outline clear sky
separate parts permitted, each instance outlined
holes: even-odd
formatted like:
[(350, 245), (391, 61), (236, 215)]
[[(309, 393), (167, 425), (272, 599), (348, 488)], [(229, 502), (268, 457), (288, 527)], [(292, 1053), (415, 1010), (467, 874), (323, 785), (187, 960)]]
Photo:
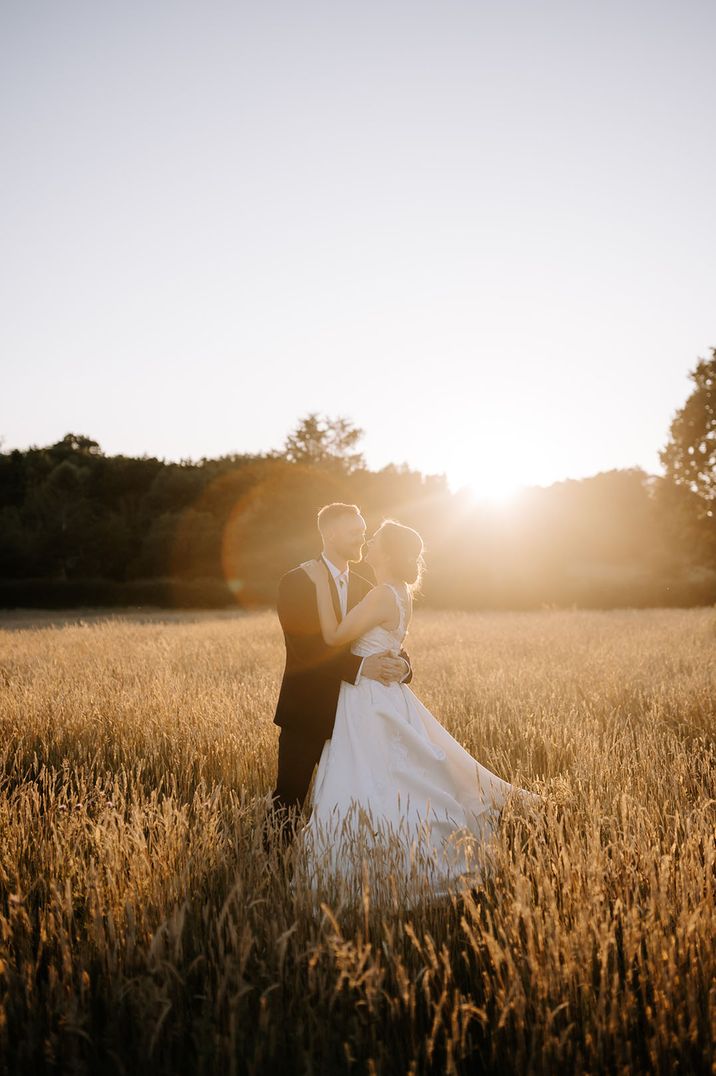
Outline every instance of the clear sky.
[(310, 411), (347, 416), (367, 431), (363, 446), (370, 466), (401, 462), (497, 493), (514, 482), (543, 483), (637, 464), (655, 473), (672, 414), (689, 393), (688, 370), (716, 344), (716, 7), (714, 0), (518, 0), (215, 2), (5, 0), (0, 7), (0, 351), (4, 448), (51, 443), (70, 431), (93, 436), (106, 452), (190, 458), (279, 447), (300, 416)]

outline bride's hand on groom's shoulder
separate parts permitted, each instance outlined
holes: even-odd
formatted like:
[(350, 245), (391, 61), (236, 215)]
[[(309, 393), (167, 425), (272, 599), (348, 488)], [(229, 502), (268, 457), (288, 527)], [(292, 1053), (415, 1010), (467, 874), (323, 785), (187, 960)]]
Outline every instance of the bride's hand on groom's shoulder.
[(317, 584), (321, 580), (324, 570), (319, 560), (313, 559), (301, 563), (300, 567), (302, 568), (314, 584)]

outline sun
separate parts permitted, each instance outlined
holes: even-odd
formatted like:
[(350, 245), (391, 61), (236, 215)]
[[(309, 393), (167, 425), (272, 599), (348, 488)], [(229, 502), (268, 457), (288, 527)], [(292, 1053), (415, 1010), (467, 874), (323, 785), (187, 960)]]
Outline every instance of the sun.
[(515, 480), (507, 480), (500, 482), (493, 481), (485, 483), (478, 480), (468, 484), (468, 489), (473, 499), (478, 502), (483, 502), (495, 506), (507, 506), (515, 500), (525, 486)]
[(456, 491), (461, 490), (468, 494), (474, 502), (488, 505), (494, 507), (508, 507), (525, 487), (525, 483), (513, 475), (490, 472), (479, 475), (463, 476), (456, 476), (451, 484)]

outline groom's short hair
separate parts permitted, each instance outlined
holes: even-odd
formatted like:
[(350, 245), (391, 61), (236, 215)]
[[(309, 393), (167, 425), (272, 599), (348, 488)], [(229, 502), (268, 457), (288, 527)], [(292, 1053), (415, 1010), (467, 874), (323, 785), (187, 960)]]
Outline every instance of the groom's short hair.
[(323, 534), (326, 529), (340, 518), (349, 514), (361, 514), (358, 505), (339, 502), (335, 502), (330, 504), (323, 506), (318, 513), (317, 518), (317, 524), (319, 532)]

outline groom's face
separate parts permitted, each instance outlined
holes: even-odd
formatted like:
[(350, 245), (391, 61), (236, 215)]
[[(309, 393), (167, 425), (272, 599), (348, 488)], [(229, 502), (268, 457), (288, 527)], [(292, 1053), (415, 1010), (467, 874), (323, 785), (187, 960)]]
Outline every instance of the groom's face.
[(348, 561), (360, 562), (362, 549), (366, 532), (366, 523), (362, 516), (358, 513), (344, 515), (336, 521), (332, 543), (338, 553)]

